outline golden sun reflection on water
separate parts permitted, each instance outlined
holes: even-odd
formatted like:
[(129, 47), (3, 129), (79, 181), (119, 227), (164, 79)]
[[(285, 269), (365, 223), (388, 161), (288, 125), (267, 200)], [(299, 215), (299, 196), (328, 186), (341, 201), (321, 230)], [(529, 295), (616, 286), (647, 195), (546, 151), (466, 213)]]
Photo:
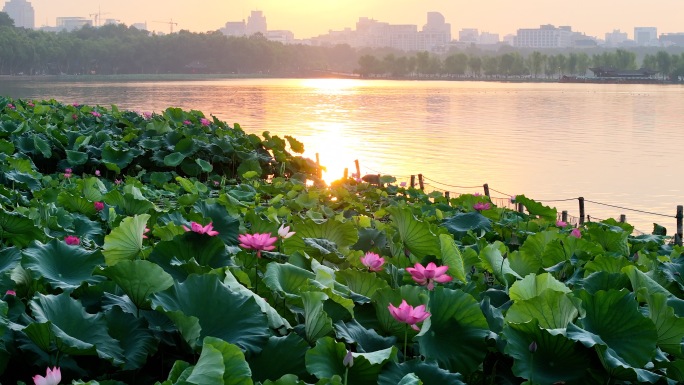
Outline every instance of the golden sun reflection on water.
[(342, 122), (317, 122), (310, 125), (316, 133), (307, 138), (307, 147), (313, 150), (307, 150), (304, 155), (312, 159), (316, 159), (316, 154), (318, 153), (320, 164), (326, 168), (322, 175), (324, 181), (328, 184), (343, 177), (345, 168), (349, 168), (349, 176), (356, 171), (350, 168), (354, 165), (354, 154), (348, 150), (351, 148), (358, 148), (360, 139), (356, 136), (343, 135), (346, 125)]
[(324, 78), (320, 79), (302, 79), (300, 85), (303, 88), (312, 88), (318, 93), (328, 95), (332, 95), (344, 93), (349, 93), (355, 89), (365, 84), (363, 81), (355, 79), (331, 79)]

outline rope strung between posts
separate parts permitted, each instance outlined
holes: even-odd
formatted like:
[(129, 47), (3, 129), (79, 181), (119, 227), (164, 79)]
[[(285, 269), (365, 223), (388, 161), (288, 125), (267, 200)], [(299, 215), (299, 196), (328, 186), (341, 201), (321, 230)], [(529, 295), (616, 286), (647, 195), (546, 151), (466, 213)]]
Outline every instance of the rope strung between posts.
[(593, 201), (585, 199), (585, 203), (586, 202), (602, 205), (621, 209), (626, 210), (638, 212), (647, 214), (661, 216), (671, 218), (676, 218), (676, 216), (657, 213), (642, 210), (627, 208), (625, 207), (608, 204)]
[(474, 186), (460, 186), (452, 185), (437, 181), (429, 178), (424, 175), (423, 174), (423, 179), (431, 181), (431, 182), (439, 184), (445, 186), (456, 188), (465, 188), (469, 189), (474, 188), (480, 188), (484, 187), (482, 185)]

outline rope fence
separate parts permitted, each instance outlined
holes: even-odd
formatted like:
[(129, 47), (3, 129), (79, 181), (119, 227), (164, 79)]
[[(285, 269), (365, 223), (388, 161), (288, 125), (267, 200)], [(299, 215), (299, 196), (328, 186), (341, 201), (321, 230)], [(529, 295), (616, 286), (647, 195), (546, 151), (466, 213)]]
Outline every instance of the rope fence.
[[(443, 182), (427, 177), (422, 174), (394, 177), (407, 180), (402, 182), (408, 184), (410, 188), (418, 188), (425, 191), (427, 186), (429, 191), (438, 191), (449, 199), (468, 194), (474, 194), (470, 192), (454, 191), (450, 189), (461, 189), (465, 190), (482, 189), (485, 195), (498, 207), (504, 207), (521, 212), (525, 209), (521, 204), (516, 204), (514, 200), (515, 195), (500, 191), (489, 187), (487, 183), (475, 186), (461, 186)], [(673, 243), (682, 246), (684, 214), (682, 205), (677, 206), (675, 215), (665, 214), (610, 204), (586, 199), (582, 197), (571, 197), (568, 198), (535, 200), (541, 203), (548, 203), (578, 201), (579, 207), (579, 216), (573, 216), (564, 211), (558, 214), (558, 219), (576, 226), (582, 225), (586, 221), (600, 222), (605, 220), (585, 214), (585, 202), (597, 205), (650, 215), (676, 219), (677, 227)], [(358, 160), (355, 160), (357, 174), (360, 178), (360, 168)], [(376, 173), (378, 177), (385, 174), (373, 169), (366, 167), (367, 169)], [(626, 216), (621, 213), (619, 222), (626, 222)], [(503, 195), (503, 197), (492, 196), (491, 191)], [(638, 235), (643, 235), (643, 231), (633, 230)], [(345, 179), (348, 173), (345, 168)]]

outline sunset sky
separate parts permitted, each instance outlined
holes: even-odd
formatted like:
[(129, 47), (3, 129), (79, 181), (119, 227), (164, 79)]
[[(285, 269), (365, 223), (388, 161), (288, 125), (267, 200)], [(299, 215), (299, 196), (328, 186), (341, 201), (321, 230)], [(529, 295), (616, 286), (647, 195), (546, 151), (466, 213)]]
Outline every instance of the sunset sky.
[(354, 27), (358, 18), (363, 16), (394, 24), (415, 24), (422, 28), (428, 11), (440, 11), (452, 26), (452, 36), (457, 37), (461, 28), (478, 28), (482, 31), (499, 33), (501, 37), (514, 32), (519, 28), (537, 28), (540, 24), (570, 25), (576, 31), (603, 38), (605, 33), (618, 28), (632, 37), (634, 26), (656, 26), (659, 33), (684, 32), (684, 24), (681, 17), (684, 12), (684, 0), (581, 0), (567, 1), (545, 0), (488, 0), (470, 1), (448, 0), (203, 0), (199, 1), (177, 0), (128, 0), (106, 1), (80, 0), (30, 0), (35, 10), (37, 26), (47, 25), (54, 26), (56, 16), (77, 16), (88, 17), (100, 9), (102, 19), (113, 18), (129, 25), (138, 22), (147, 22), (149, 30), (168, 32), (169, 26), (163, 22), (172, 20), (178, 23), (174, 30), (187, 29), (196, 33), (219, 29), (228, 21), (239, 21), (247, 18), (251, 10), (262, 10), (267, 19), (268, 29), (285, 29), (293, 31), (296, 38), (301, 39), (323, 34), (330, 30), (340, 30), (346, 27)]

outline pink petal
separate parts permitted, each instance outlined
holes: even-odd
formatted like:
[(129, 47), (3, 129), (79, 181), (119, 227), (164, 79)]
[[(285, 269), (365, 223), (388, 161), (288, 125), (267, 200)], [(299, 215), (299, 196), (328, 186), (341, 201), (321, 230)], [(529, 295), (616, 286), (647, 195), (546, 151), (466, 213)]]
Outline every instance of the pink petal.
[(439, 283), (444, 283), (452, 281), (454, 279), (450, 276), (445, 274), (438, 277), (435, 277), (434, 280), (435, 281)]
[(447, 265), (443, 265), (443, 266), (438, 267), (434, 270), (435, 276), (435, 277), (440, 276), (446, 273), (447, 272), (449, 267)]
[(192, 230), (190, 229), (184, 225), (182, 225), (183, 229), (187, 232)]

